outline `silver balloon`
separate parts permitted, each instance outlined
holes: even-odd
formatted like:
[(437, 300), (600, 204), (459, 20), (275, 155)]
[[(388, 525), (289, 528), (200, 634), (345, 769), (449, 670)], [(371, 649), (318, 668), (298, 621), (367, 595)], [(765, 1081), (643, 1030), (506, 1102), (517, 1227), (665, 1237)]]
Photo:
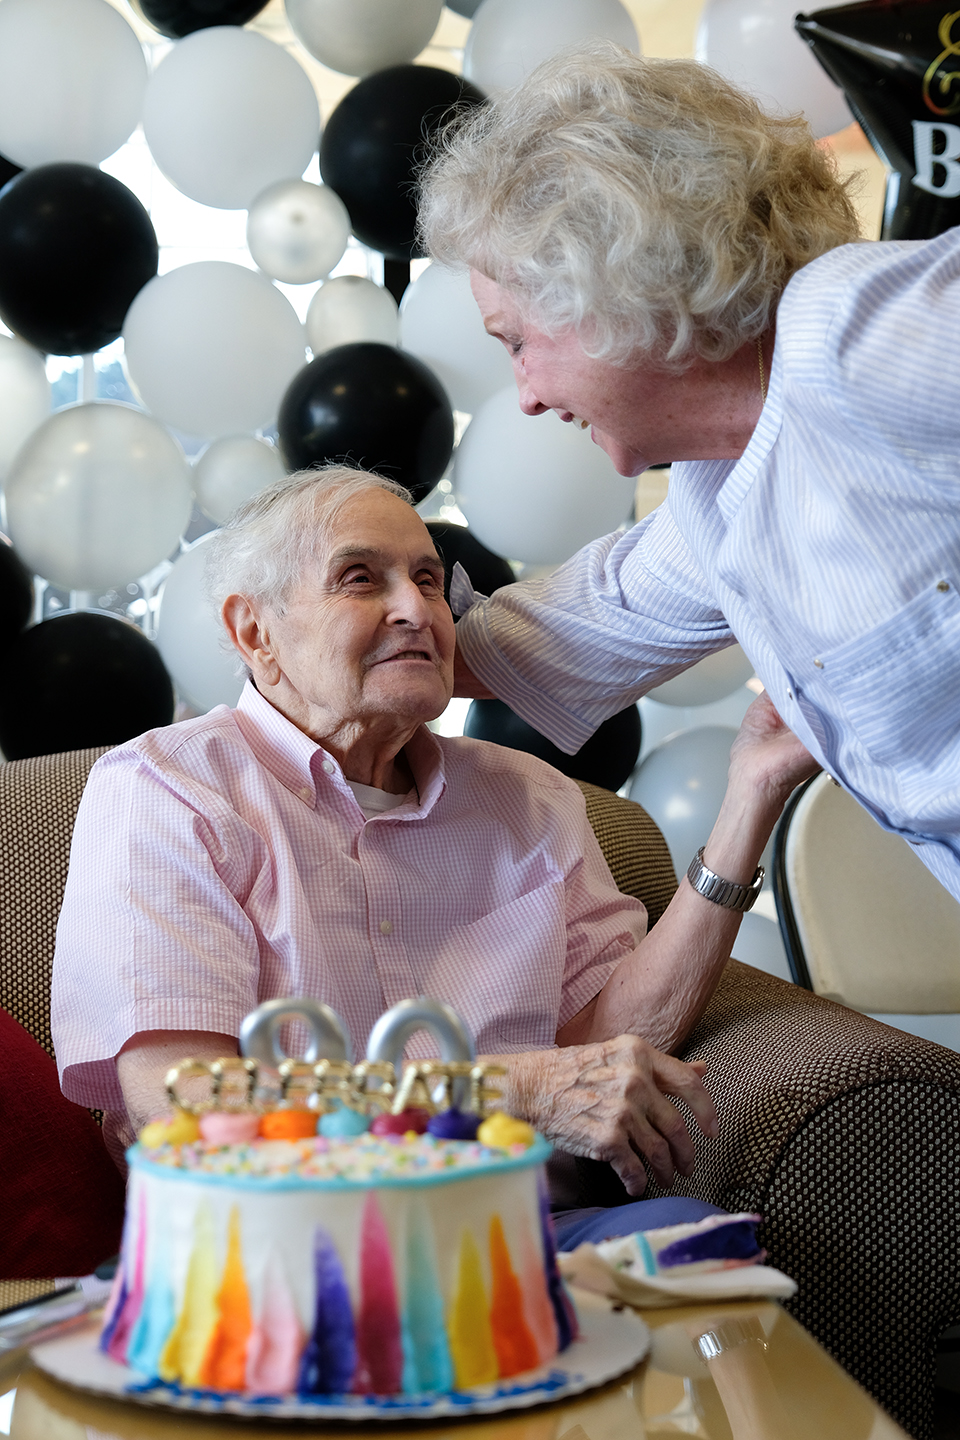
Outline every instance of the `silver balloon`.
[(2, 483), (18, 450), (31, 434), (51, 415), (51, 388), (46, 376), (43, 355), (19, 339), (0, 335), (0, 483)]
[(429, 42), (441, 18), (442, 0), (286, 0), (286, 13), (291, 27), (305, 49), (328, 68), (352, 76), (361, 76), (413, 60)]
[(178, 557), (164, 583), (160, 598), (156, 644), (181, 698), (201, 714), (222, 703), (233, 708), (237, 703), (244, 684), (238, 653), (222, 644), (226, 632), (204, 593), (204, 574), (208, 549), (208, 537), (204, 537)]
[(730, 749), (737, 733), (732, 727), (704, 726), (674, 736), (650, 752), (637, 771), (630, 787), (629, 797), (643, 806), (659, 827), (668, 845), (678, 877), (683, 875), (699, 847), (705, 844), (718, 815), (726, 791)]
[(268, 442), (251, 435), (224, 436), (212, 442), (195, 462), (193, 474), (196, 499), (202, 511), (219, 525), (225, 524), (238, 507), (268, 485), (283, 477), (285, 472), (283, 462), (277, 449)]
[(734, 645), (709, 656), (648, 693), (648, 698), (662, 704), (675, 707), (695, 707), (714, 703), (725, 698), (747, 682), (754, 673), (754, 667), (739, 645)]
[(260, 270), (272, 278), (288, 284), (306, 284), (326, 277), (343, 256), (350, 234), (350, 219), (345, 206), (332, 188), (295, 179), (278, 182), (260, 193), (250, 206), (247, 225), (247, 245)]
[(24, 562), (37, 574), (66, 589), (101, 590), (127, 583), (145, 574), (172, 552), (189, 520), (193, 502), (188, 467), (178, 444), (156, 420), (130, 406), (101, 402), (67, 408), (53, 415), (28, 440), (13, 463), (5, 488), (9, 535)]
[(355, 276), (340, 276), (324, 282), (311, 301), (306, 318), (307, 340), (314, 355), (344, 344), (366, 341), (397, 345), (399, 329), (399, 314), (397, 305), (389, 291), (367, 279)]

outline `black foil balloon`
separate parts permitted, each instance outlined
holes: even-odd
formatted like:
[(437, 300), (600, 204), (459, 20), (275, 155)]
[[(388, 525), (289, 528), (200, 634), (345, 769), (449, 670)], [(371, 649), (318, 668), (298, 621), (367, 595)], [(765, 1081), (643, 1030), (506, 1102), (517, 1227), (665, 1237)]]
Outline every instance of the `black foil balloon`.
[(489, 595), (502, 586), (513, 583), (516, 578), (508, 562), (488, 549), (465, 526), (436, 521), (427, 521), (427, 528), (444, 563), (444, 594), (449, 604), (450, 582), (454, 565), (459, 562), (468, 575), (474, 589), (481, 594)]
[(174, 708), (173, 687), (158, 650), (133, 624), (101, 613), (80, 612), (49, 619), (21, 633), (8, 648), (7, 682), (0, 690), (0, 748), (9, 760), (69, 750), (120, 743), (154, 727), (172, 723)]
[(0, 624), (3, 628), (3, 633), (8, 637), (24, 629), (31, 617), (33, 605), (33, 581), (31, 573), (21, 560), (5, 537), (0, 536)]
[(134, 0), (134, 8), (139, 10), (146, 21), (162, 34), (171, 38), (181, 38), (200, 29), (223, 25), (243, 26), (266, 7), (268, 0)]
[(361, 242), (395, 260), (407, 260), (422, 253), (416, 248), (416, 171), (433, 133), (453, 117), (456, 109), (484, 103), (485, 97), (475, 86), (446, 70), (411, 64), (389, 68), (367, 76), (345, 95), (332, 113), (323, 132), (320, 147), (320, 167), (323, 181), (335, 190), (348, 208), (354, 233)]
[(117, 179), (91, 166), (73, 163), (57, 163), (28, 169), (0, 190), (0, 316), (12, 330), (41, 351), (67, 355), (91, 353), (119, 337), (126, 314), (138, 291), (157, 273), (158, 243), (149, 215), (132, 192)]
[(537, 756), (571, 778), (616, 791), (627, 781), (636, 764), (641, 746), (641, 723), (638, 706), (632, 705), (605, 721), (579, 751), (568, 756), (523, 720), (501, 700), (474, 700), (468, 711), (464, 731), (468, 737), (489, 741)]
[(852, 110), (879, 156), (889, 167), (882, 235), (884, 239), (920, 239), (933, 237), (960, 223), (960, 11), (949, 13), (942, 3), (893, 3), (889, 0), (867, 0), (861, 3), (820, 10), (795, 20), (796, 27), (828, 74), (842, 87)]
[(282, 399), (278, 416), (279, 445), (290, 471), (335, 462), (344, 462), (373, 471), (408, 487), (419, 502), (441, 478), (452, 453), (454, 438), (453, 415), (447, 395), (434, 373), (422, 361), (393, 347), (368, 341), (336, 347), (319, 355), (295, 376)]

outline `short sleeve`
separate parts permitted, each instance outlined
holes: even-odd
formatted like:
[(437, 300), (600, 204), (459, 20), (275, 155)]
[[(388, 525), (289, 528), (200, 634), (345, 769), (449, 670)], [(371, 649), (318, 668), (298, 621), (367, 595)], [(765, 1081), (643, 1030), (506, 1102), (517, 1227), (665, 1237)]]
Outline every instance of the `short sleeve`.
[(257, 1003), (259, 952), (256, 933), (240, 902), (267, 861), (261, 843), (216, 796), (190, 795), (134, 753), (119, 750), (102, 758), (92, 770), (77, 814), (64, 899), (58, 926), (52, 989), (52, 1029), (64, 1093), (77, 1102), (94, 1107), (123, 1108), (114, 1057), (131, 1036), (149, 1030), (194, 1030), (238, 1034), (241, 1020)]

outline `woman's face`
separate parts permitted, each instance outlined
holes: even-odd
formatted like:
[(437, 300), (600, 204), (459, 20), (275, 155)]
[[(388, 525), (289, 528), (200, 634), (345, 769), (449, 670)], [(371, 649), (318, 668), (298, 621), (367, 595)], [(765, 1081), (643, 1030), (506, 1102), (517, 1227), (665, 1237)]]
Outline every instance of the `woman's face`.
[(689, 426), (689, 415), (684, 413), (677, 378), (655, 371), (612, 365), (585, 355), (574, 330), (550, 338), (522, 319), (509, 293), (479, 271), (472, 271), (471, 286), (489, 334), (502, 342), (512, 359), (522, 410), (531, 417), (553, 409), (564, 422), (589, 422), (593, 440), (606, 451), (620, 475), (635, 476), (652, 463), (679, 459), (677, 425)]

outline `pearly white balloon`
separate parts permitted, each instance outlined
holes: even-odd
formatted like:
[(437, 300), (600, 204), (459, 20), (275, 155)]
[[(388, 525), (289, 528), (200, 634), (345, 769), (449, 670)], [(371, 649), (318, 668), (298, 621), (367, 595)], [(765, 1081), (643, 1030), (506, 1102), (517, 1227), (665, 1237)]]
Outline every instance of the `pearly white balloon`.
[(735, 644), (700, 661), (662, 685), (648, 692), (647, 698), (672, 707), (694, 707), (712, 704), (725, 698), (747, 682), (754, 673), (754, 666), (739, 645)]
[(629, 798), (641, 804), (661, 830), (668, 845), (677, 875), (682, 877), (699, 847), (705, 844), (719, 813), (726, 789), (730, 749), (738, 731), (726, 726), (704, 726), (672, 736), (649, 753), (636, 771), (629, 790)]
[(792, 25), (798, 7), (793, 0), (708, 0), (702, 12), (696, 39), (696, 57), (754, 96), (766, 108), (788, 115), (802, 110), (817, 137), (827, 136), (849, 125), (853, 118), (842, 91), (828, 76)]
[(519, 83), (538, 64), (568, 45), (597, 38), (612, 39), (635, 53), (640, 53), (640, 42), (631, 16), (620, 0), (484, 0), (475, 13), (464, 52), (463, 72), (465, 77), (487, 94), (495, 94)]
[(397, 345), (399, 327), (398, 308), (393, 296), (384, 288), (365, 278), (347, 275), (327, 280), (316, 293), (311, 301), (306, 318), (307, 339), (314, 356), (341, 345), (368, 341), (391, 345)]
[(201, 261), (174, 269), (150, 281), (136, 296), (124, 323), (125, 362), (130, 379), (147, 408), (161, 420), (188, 434), (207, 437), (248, 432), (272, 425), (287, 385), (305, 361), (305, 332), (287, 298), (264, 276), (231, 262)]
[(247, 241), (252, 257), (263, 272), (271, 278), (290, 284), (305, 284), (326, 277), (343, 256), (350, 234), (350, 220), (345, 205), (330, 187), (299, 180), (285, 180), (270, 186), (256, 197), (248, 212)]
[(441, 380), (454, 408), (473, 415), (490, 396), (512, 383), (513, 373), (509, 357), (500, 342), (488, 335), (470, 288), (468, 271), (452, 271), (433, 262), (405, 291), (400, 308), (400, 346), (429, 365)]
[(306, 72), (291, 53), (256, 32), (233, 26), (216, 26), (195, 31), (177, 42), (151, 75), (144, 100), (143, 119), (145, 138), (160, 170), (183, 193), (202, 204), (227, 209), (247, 209), (262, 190), (280, 179), (302, 175), (319, 143), (320, 119), (316, 95)]
[(290, 26), (306, 50), (328, 68), (352, 76), (360, 76), (413, 60), (429, 42), (439, 22), (444, 0), (285, 0), (285, 9)]
[(0, 336), (0, 483), (1, 485), (19, 448), (51, 413), (51, 388), (46, 375), (43, 356), (38, 351), (17, 338)]
[(189, 520), (193, 503), (188, 468), (179, 445), (157, 421), (131, 406), (102, 402), (69, 407), (54, 414), (30, 437), (17, 456), (4, 487), (10, 538), (25, 564), (47, 580), (66, 589), (101, 590), (124, 584), (144, 575), (173, 551)]
[(0, 8), (0, 153), (24, 167), (66, 161), (97, 165), (125, 143), (140, 120), (147, 80), (146, 62), (135, 32), (115, 7), (102, 0), (4, 0)]
[(193, 468), (194, 491), (198, 505), (208, 517), (220, 525), (225, 524), (236, 509), (258, 492), (284, 475), (285, 469), (278, 450), (268, 442), (252, 435), (224, 436), (212, 442), (197, 459)]
[(245, 680), (239, 672), (239, 656), (221, 645), (222, 625), (204, 593), (204, 574), (209, 536), (205, 536), (178, 557), (165, 581), (161, 592), (156, 643), (182, 699), (202, 713), (220, 704), (236, 705)]
[(515, 386), (497, 392), (480, 407), (464, 434), (456, 453), (453, 482), (457, 502), (477, 538), (497, 555), (532, 564), (561, 563), (592, 539), (613, 531), (631, 512), (635, 480), (617, 475), (607, 455), (573, 424), (565, 424), (551, 411), (532, 419), (520, 412)]

